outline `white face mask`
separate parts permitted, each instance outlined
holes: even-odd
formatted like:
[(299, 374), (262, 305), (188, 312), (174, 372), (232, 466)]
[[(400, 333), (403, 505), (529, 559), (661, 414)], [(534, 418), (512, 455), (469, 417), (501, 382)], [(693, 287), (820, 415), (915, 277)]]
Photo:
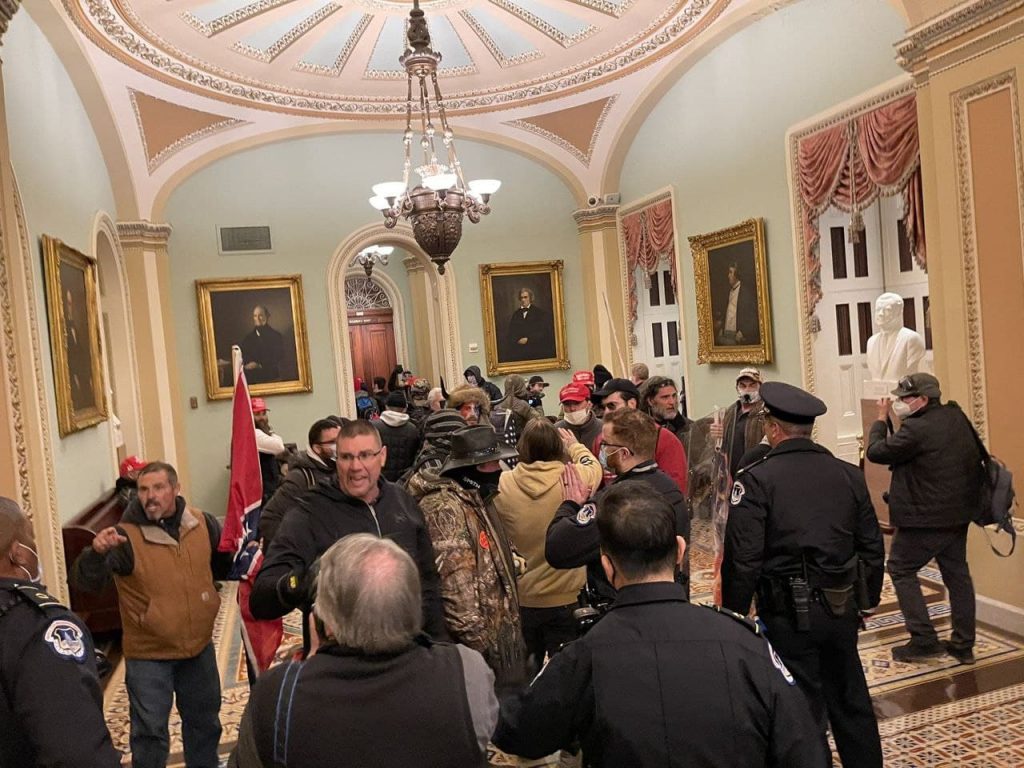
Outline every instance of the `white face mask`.
[(913, 405), (902, 400), (894, 400), (891, 406), (892, 413), (901, 419), (904, 419), (920, 410), (921, 404), (916, 404)]
[(43, 569), (42, 564), (37, 552), (33, 549), (25, 545), (20, 542), (16, 542), (17, 545), (31, 552), (35, 556), (37, 563), (37, 572), (35, 577), (23, 566), (14, 561), (13, 556), (9, 557), (12, 563), (23, 571), (31, 582), (41, 584), (43, 580)]
[(586, 409), (564, 413), (564, 420), (571, 425), (576, 426), (580, 426), (586, 422), (590, 416), (590, 411)]
[(759, 402), (761, 398), (758, 388), (745, 388), (743, 389), (738, 389), (738, 398), (741, 403), (747, 404), (751, 404)]

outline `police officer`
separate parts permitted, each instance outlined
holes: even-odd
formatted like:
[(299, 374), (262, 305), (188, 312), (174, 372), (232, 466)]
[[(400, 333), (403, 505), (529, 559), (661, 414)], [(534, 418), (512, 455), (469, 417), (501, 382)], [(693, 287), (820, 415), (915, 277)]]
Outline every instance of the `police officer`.
[(753, 624), (742, 617), (689, 604), (683, 587), (672, 580), (686, 548), (671, 507), (658, 494), (638, 492), (638, 483), (619, 483), (610, 488), (598, 504), (596, 521), (606, 576), (618, 591), (616, 602), (588, 633), (553, 656), (527, 690), (504, 699), (493, 741), (502, 751), (535, 759), (580, 742), (585, 766), (705, 766), (709, 768), (760, 768), (771, 765), (793, 768), (822, 768), (828, 760), (823, 741), (805, 738), (815, 725), (807, 703), (792, 677)]
[(723, 606), (746, 615), (756, 592), (758, 613), (767, 628), (767, 634), (811, 702), (823, 740), (829, 720), (838, 751), (845, 767), (882, 768), (882, 755), (878, 729), (857, 647), (860, 611), (876, 607), (880, 599), (884, 553), (882, 537), (862, 474), (855, 466), (838, 459), (811, 440), (814, 419), (827, 411), (824, 402), (796, 387), (781, 382), (767, 382), (761, 388), (765, 418), (765, 433), (772, 449), (763, 459), (738, 472), (732, 489), (722, 569)]
[(0, 768), (34, 768), (38, 766), (74, 766), (78, 768), (115, 768), (121, 764), (103, 720), (102, 701), (91, 638), (78, 619), (40, 587), (41, 570), (29, 522), (15, 501), (0, 496), (0, 734)]

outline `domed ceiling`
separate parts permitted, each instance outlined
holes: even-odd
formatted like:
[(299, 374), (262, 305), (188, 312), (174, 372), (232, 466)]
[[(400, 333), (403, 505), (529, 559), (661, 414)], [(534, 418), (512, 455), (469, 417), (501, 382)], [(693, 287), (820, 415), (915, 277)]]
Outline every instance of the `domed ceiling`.
[[(388, 0), (64, 0), (66, 9), (83, 32), (102, 49), (131, 66), (168, 83), (223, 100), (278, 111), (310, 115), (355, 118), (404, 117), (405, 75), (397, 60), (405, 46), (405, 25), (412, 2)], [(675, 51), (707, 27), (729, 4), (729, 0), (424, 0), (423, 5), (435, 50), (441, 52), (441, 85), (451, 114), (491, 112), (565, 96), (618, 79)]]

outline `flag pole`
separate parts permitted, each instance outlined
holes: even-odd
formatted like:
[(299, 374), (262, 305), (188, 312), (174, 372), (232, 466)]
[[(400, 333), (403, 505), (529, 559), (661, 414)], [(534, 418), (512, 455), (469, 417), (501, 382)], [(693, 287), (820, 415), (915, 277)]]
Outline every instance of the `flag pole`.
[(612, 317), (610, 306), (606, 293), (602, 291), (602, 295), (606, 309), (607, 316), (615, 347), (623, 377), (627, 377), (630, 373), (626, 368), (625, 358), (624, 358)]

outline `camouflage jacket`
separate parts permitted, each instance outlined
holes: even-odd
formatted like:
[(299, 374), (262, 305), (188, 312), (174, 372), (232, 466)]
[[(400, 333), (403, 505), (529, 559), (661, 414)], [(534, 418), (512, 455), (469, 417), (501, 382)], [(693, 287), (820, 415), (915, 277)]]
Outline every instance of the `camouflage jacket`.
[(480, 652), (495, 672), (497, 682), (522, 672), (525, 653), (521, 631), (515, 565), (511, 548), (500, 521), (491, 504), (485, 502), (477, 491), (464, 488), (453, 480), (439, 476), (436, 469), (426, 467), (413, 474), (406, 488), (416, 499), (423, 513), (435, 552), (447, 628), (453, 640)]

